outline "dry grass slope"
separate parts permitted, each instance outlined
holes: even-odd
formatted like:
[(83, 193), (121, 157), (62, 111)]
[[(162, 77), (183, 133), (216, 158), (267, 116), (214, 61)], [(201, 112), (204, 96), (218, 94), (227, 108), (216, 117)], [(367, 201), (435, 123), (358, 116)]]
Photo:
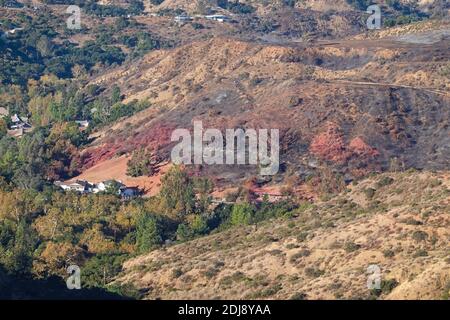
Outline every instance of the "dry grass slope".
[[(348, 188), (346, 192), (329, 201), (303, 207), (288, 218), (268, 221), (261, 225), (237, 228), (186, 243), (169, 246), (125, 262), (123, 273), (115, 282), (133, 286), (144, 294), (144, 299), (292, 299), (439, 299), (447, 297), (450, 281), (450, 254), (448, 245), (450, 238), (450, 176), (448, 172), (433, 173), (408, 171), (403, 173), (387, 173), (369, 178)], [(367, 267), (371, 264), (378, 264), (382, 271), (382, 293), (375, 294), (367, 289)]]

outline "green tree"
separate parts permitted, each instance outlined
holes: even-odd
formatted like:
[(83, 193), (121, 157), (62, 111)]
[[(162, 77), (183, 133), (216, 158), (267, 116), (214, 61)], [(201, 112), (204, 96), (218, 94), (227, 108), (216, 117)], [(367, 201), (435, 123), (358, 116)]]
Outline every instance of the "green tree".
[(116, 85), (115, 85), (112, 90), (111, 96), (111, 100), (112, 104), (115, 104), (121, 101), (121, 95), (120, 88)]
[(136, 233), (136, 242), (138, 250), (140, 253), (147, 252), (159, 246), (162, 242), (162, 231), (160, 226), (158, 222), (155, 218), (148, 214), (145, 213), (140, 215), (137, 222)]
[(53, 49), (53, 45), (51, 39), (50, 39), (45, 35), (44, 35), (40, 37), (36, 44), (36, 47), (42, 57), (48, 57), (52, 56)]
[(180, 224), (179, 226), (178, 224), (177, 233), (176, 231), (177, 239), (180, 241), (186, 241), (192, 238), (192, 233), (190, 228), (185, 224)]
[(194, 187), (195, 192), (198, 196), (197, 206), (196, 211), (200, 214), (204, 214), (208, 212), (210, 206), (212, 201), (212, 197), (211, 194), (213, 190), (214, 186), (212, 181), (210, 179), (206, 178), (198, 178), (194, 180)]
[(144, 148), (140, 148), (132, 153), (131, 159), (127, 163), (127, 175), (133, 177), (148, 176), (152, 176), (156, 171), (156, 166), (158, 163), (157, 157), (148, 150)]
[(234, 205), (232, 210), (230, 220), (231, 218), (231, 224), (235, 226), (240, 225), (249, 225), (252, 221), (252, 217), (254, 212), (254, 208), (248, 203), (239, 203), (241, 204), (236, 204)]
[(167, 213), (179, 219), (183, 219), (188, 215), (194, 213), (195, 207), (195, 195), (192, 181), (191, 179), (185, 170), (178, 166), (173, 166), (162, 179), (162, 185), (160, 194), (166, 207)]
[(208, 227), (206, 219), (203, 216), (197, 215), (195, 216), (194, 216), (190, 224), (190, 227), (194, 235), (203, 235), (207, 233), (208, 231)]
[(1, 253), (0, 260), (9, 272), (21, 275), (29, 274), (31, 269), (33, 259), (33, 255), (37, 242), (37, 238), (34, 230), (28, 225), (24, 219), (18, 223), (15, 231), (13, 244), (11, 243), (11, 247)]
[(115, 195), (119, 195), (120, 187), (121, 186), (119, 182), (115, 181), (112, 181), (106, 188), (105, 192), (106, 194)]

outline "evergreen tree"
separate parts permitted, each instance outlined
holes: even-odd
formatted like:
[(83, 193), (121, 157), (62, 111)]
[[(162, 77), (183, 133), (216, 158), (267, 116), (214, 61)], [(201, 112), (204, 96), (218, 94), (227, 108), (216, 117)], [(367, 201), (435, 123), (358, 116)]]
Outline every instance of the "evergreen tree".
[(252, 217), (254, 212), (254, 208), (248, 203), (242, 203), (240, 204), (235, 204), (233, 207), (231, 214), (231, 224), (235, 226), (240, 225), (249, 225), (252, 221)]
[(136, 242), (137, 246), (139, 252), (147, 252), (154, 249), (162, 243), (161, 229), (156, 219), (148, 214), (141, 214), (137, 222), (136, 238)]
[(174, 216), (179, 219), (184, 219), (188, 214), (194, 213), (195, 207), (195, 195), (192, 181), (186, 171), (179, 166), (175, 166), (169, 170), (169, 171), (162, 179), (162, 186), (160, 194), (164, 202), (169, 215)]

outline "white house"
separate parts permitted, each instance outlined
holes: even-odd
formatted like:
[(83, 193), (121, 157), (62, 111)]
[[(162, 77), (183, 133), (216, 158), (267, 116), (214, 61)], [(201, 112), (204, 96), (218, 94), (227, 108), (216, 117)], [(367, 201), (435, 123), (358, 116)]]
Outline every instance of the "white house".
[(73, 183), (68, 184), (60, 182), (60, 181), (55, 182), (55, 185), (60, 187), (65, 191), (73, 191), (83, 193), (91, 193), (93, 190), (93, 184), (83, 180), (78, 180)]
[(128, 187), (119, 181), (113, 180), (109, 180), (101, 182), (97, 184), (91, 183), (87, 181), (81, 180), (77, 180), (72, 183), (65, 183), (57, 180), (54, 184), (59, 187), (65, 191), (72, 191), (82, 193), (95, 193), (104, 192), (108, 190), (113, 184), (117, 184), (118, 190), (117, 195), (122, 197), (124, 199), (131, 199), (137, 197), (141, 195), (141, 190), (137, 187)]
[(54, 184), (59, 187), (66, 191), (66, 190), (70, 190), (70, 185), (68, 184), (66, 184), (60, 181), (56, 181)]
[(209, 15), (205, 16), (206, 19), (220, 22), (224, 22), (231, 21), (231, 18), (229, 17), (228, 16), (215, 14), (216, 15)]
[(112, 180), (106, 180), (108, 181), (104, 181), (97, 184), (93, 190), (94, 193), (103, 192), (104, 192), (115, 183), (117, 183), (119, 188), (127, 187), (120, 181)]
[(26, 117), (21, 117), (16, 114), (14, 114), (11, 118), (12, 125), (11, 126), (11, 130), (23, 129), (27, 129), (31, 128), (31, 126), (28, 122), (28, 118)]
[(92, 192), (93, 186), (92, 184), (86, 181), (82, 180), (77, 180), (76, 182), (70, 185), (71, 189), (72, 190), (85, 193), (89, 193)]

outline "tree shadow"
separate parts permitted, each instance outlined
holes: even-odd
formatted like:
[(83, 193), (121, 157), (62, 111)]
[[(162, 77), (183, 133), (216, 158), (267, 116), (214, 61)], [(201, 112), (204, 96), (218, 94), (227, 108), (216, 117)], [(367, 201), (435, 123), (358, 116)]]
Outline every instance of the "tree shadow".
[(122, 296), (118, 294), (110, 292), (100, 288), (89, 288), (77, 290), (69, 290), (66, 285), (66, 284), (61, 278), (53, 277), (43, 280), (32, 279), (32, 278), (25, 276), (21, 277), (14, 275), (10, 275), (5, 272), (4, 268), (0, 266), (0, 299), (5, 300), (132, 300), (131, 298)]

